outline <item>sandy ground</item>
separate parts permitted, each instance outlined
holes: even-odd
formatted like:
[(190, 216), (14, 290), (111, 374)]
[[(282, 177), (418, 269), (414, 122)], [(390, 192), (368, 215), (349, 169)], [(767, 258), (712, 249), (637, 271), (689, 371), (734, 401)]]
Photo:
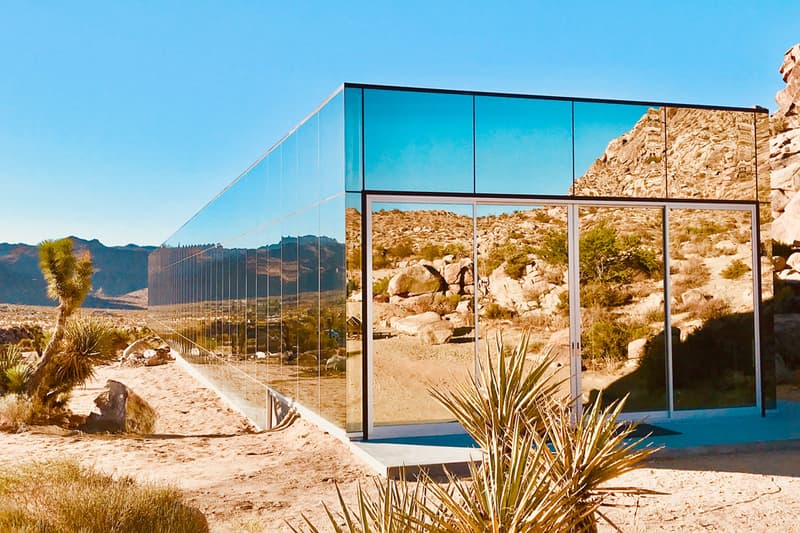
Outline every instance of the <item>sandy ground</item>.
[[(282, 431), (255, 434), (247, 422), (175, 363), (159, 367), (145, 368), (102, 367), (97, 380), (75, 394), (73, 410), (86, 413), (107, 378), (122, 380), (147, 400), (160, 414), (156, 435), (146, 438), (79, 435), (65, 436), (39, 429), (18, 434), (0, 434), (0, 463), (69, 456), (113, 474), (171, 483), (183, 489), (190, 500), (207, 515), (213, 531), (288, 531), (285, 520), (298, 524), (300, 512), (309, 515), (317, 524), (326, 524), (321, 502), (336, 505), (335, 481), (339, 483), (347, 498), (352, 501), (358, 483), (370, 483), (372, 472), (351, 455), (344, 444), (301, 419)], [(656, 496), (615, 498), (607, 514), (625, 531), (800, 531), (800, 450), (698, 457), (658, 461), (625, 476), (618, 484), (639, 486), (664, 493)]]

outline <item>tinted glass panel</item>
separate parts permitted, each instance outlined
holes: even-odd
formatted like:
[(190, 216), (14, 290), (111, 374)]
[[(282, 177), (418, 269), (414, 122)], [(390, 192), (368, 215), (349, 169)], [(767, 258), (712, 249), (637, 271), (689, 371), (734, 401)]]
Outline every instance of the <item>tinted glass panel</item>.
[(570, 391), (570, 357), (567, 216), (567, 208), (562, 206), (510, 205), (477, 205), (477, 241), (478, 275), (476, 286), (479, 344), (477, 352), (479, 359), (498, 352), (497, 341), (500, 335), (507, 346), (514, 346), (526, 331), (530, 335), (528, 348), (533, 361), (546, 354), (556, 357), (556, 371), (560, 380), (564, 380), (559, 394), (568, 398)]
[(666, 166), (664, 158), (665, 147), (663, 110), (646, 106), (581, 102), (574, 102), (575, 151), (575, 194), (579, 196), (636, 197), (653, 197), (662, 198), (666, 196)]
[(689, 108), (666, 108), (667, 139), (667, 161), (670, 198), (695, 199), (756, 200), (754, 117), (752, 112), (738, 112)]
[(540, 100), (517, 98), (485, 97), (475, 97), (475, 125), (476, 189), (478, 193), (491, 193), (559, 195), (568, 195), (572, 184), (572, 103), (568, 101)]
[(749, 211), (732, 211), (689, 209), (669, 209), (670, 242), (670, 274), (674, 400), (675, 409), (692, 409), (747, 406), (755, 405), (754, 314), (751, 216)]
[(363, 105), (363, 89), (347, 88), (344, 90), (345, 106), (345, 157), (346, 161), (345, 178), (345, 186), (347, 191), (360, 191), (363, 187), (362, 159), (363, 155), (363, 123), (362, 119)]
[(473, 98), (467, 95), (381, 90), (364, 90), (364, 121), (365, 185), (367, 189), (386, 190), (453, 192), (473, 192)]
[(467, 376), (474, 368), (475, 361), (473, 296), (474, 284), (472, 271), (473, 217), (471, 205), (374, 203), (372, 217), (372, 282), (374, 424), (379, 425), (449, 421), (453, 416), (429, 395), (428, 390)]
[(592, 401), (601, 392), (606, 403), (628, 396), (625, 411), (662, 411), (668, 409), (667, 369), (665, 333), (663, 231), (662, 208), (581, 207), (579, 211), (579, 268), (581, 315), (582, 394), (584, 402)]

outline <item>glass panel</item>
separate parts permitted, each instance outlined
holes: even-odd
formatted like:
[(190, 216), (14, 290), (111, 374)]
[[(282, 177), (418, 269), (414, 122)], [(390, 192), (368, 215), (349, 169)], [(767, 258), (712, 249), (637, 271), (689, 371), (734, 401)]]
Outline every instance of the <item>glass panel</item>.
[(514, 205), (477, 205), (477, 246), (478, 268), (477, 293), (479, 339), (478, 356), (483, 358), (488, 353), (497, 354), (497, 338), (502, 332), (503, 340), (507, 345), (515, 345), (524, 331), (530, 332), (529, 351), (537, 356), (551, 354), (556, 357), (558, 378), (563, 380), (561, 395), (569, 397), (570, 352), (567, 223), (567, 208), (558, 206)]
[(384, 90), (364, 90), (364, 120), (365, 188), (376, 190), (430, 191), (442, 192), (473, 192), (473, 97), (468, 95)]
[(284, 323), (290, 330), (288, 335), (297, 337), (297, 353), (298, 399), (300, 403), (315, 412), (320, 414), (320, 341), (319, 328), (320, 314), (319, 287), (320, 247), (318, 230), (319, 224), (319, 212), (317, 207), (305, 211), (292, 218), (292, 222), (302, 226), (297, 243), (297, 288), (298, 292), (296, 314)]
[[(329, 101), (319, 112), (319, 127), (317, 169), (319, 177), (319, 184), (315, 190), (316, 194), (313, 200), (319, 200), (341, 192), (344, 188), (345, 176), (345, 144), (344, 95), (341, 91)], [(304, 153), (303, 158), (311, 157)]]
[[(781, 262), (781, 259), (775, 258), (771, 232), (772, 205), (767, 204), (759, 204), (759, 225), (759, 252), (761, 272), (761, 304), (759, 308), (760, 342), (760, 354), (763, 404), (767, 410), (776, 408), (777, 392), (777, 381), (776, 368), (778, 364), (777, 344), (775, 322), (775, 314), (783, 311), (776, 296), (781, 289), (774, 279), (775, 271), (775, 265), (774, 261)], [(781, 378), (790, 382), (790, 386), (796, 386), (800, 384), (800, 380), (797, 375), (793, 376), (789, 373), (785, 373)], [(785, 368), (785, 362), (782, 358), (783, 367)], [(786, 292), (782, 291), (784, 297)]]
[[(778, 203), (780, 210), (784, 208), (789, 198), (783, 195), (772, 196), (769, 157), (770, 150), (769, 146), (770, 138), (770, 117), (768, 113), (754, 112), (756, 132), (756, 154), (757, 170), (758, 201), (766, 204), (773, 203)], [(793, 189), (797, 188), (792, 184)], [(776, 190), (782, 187), (775, 187)]]
[(670, 244), (670, 271), (674, 400), (675, 409), (696, 409), (755, 405), (754, 334), (752, 244), (751, 214), (747, 211), (732, 211), (689, 209), (669, 209)]
[(456, 379), (466, 379), (467, 372), (474, 369), (474, 335), (472, 303), (474, 288), (472, 277), (473, 220), (472, 205), (391, 203), (374, 203), (372, 218), (372, 270), (370, 280), (372, 284), (373, 350), (373, 423), (379, 425), (449, 421), (453, 416), (429, 395), (428, 389), (451, 383)]
[[(346, 372), (346, 415), (348, 431), (362, 431), (362, 363), (363, 359), (362, 348), (363, 331), (362, 316), (362, 237), (361, 194), (349, 193), (346, 195), (345, 220), (345, 231), (339, 230), (338, 243), (344, 235), (346, 244)], [(329, 227), (326, 222), (327, 218), (323, 209), (322, 222), (323, 229)]]
[(476, 191), (480, 193), (562, 195), (568, 195), (571, 188), (573, 175), (572, 146), (572, 103), (568, 101), (491, 97), (480, 96), (475, 98), (475, 125)]
[(666, 111), (668, 181), (670, 198), (756, 200), (754, 118), (753, 112), (736, 112), (732, 111), (668, 107)]
[(297, 369), (298, 339), (298, 329), (294, 327), (297, 317), (298, 259), (298, 240), (296, 236), (286, 234), (292, 231), (290, 223), (287, 219), (281, 223), (283, 235), (281, 241), (281, 274), (282, 278), (281, 301), (281, 378), (285, 381), (278, 390), (289, 397), (296, 398), (298, 380)]
[[(345, 222), (345, 205), (344, 194), (321, 205), (319, 210), (320, 222), (320, 236), (319, 243), (320, 257), (318, 273), (319, 277), (320, 321), (319, 329), (320, 339), (320, 379), (321, 415), (338, 426), (353, 430), (347, 422), (347, 406), (351, 394), (346, 383), (352, 379), (360, 386), (360, 374), (354, 377), (349, 376), (353, 364), (349, 360), (346, 350), (346, 317)], [(355, 372), (360, 372), (359, 366)]]
[(604, 404), (628, 396), (624, 411), (655, 411), (668, 409), (664, 295), (663, 212), (660, 208), (581, 207), (579, 211), (579, 264), (581, 319), (581, 354), (582, 358), (581, 391), (584, 403), (590, 402), (602, 391)]
[(602, 103), (574, 102), (575, 178), (574, 193), (579, 196), (636, 197), (662, 198), (666, 196), (666, 177), (663, 109), (645, 106)]
[(344, 92), (345, 104), (345, 187), (347, 191), (361, 191), (363, 187), (363, 171), (362, 167), (363, 147), (363, 89), (351, 88), (345, 88)]

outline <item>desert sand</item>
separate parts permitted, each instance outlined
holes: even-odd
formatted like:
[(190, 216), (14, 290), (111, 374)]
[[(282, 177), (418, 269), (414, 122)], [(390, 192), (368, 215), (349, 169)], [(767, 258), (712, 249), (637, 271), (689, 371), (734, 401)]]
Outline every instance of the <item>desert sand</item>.
[[(100, 368), (96, 379), (75, 393), (71, 406), (75, 412), (89, 413), (93, 400), (109, 377), (124, 382), (145, 399), (160, 413), (155, 435), (149, 437), (101, 436), (65, 432), (54, 428), (36, 428), (17, 434), (0, 434), (0, 462), (5, 463), (70, 456), (109, 473), (176, 485), (186, 492), (188, 499), (205, 513), (213, 531), (288, 531), (287, 520), (299, 526), (302, 512), (320, 525), (327, 525), (321, 501), (335, 506), (337, 482), (348, 500), (353, 501), (358, 483), (370, 485), (373, 472), (350, 453), (344, 443), (301, 419), (281, 431), (259, 433), (241, 416), (230, 408), (213, 392), (199, 383), (176, 362), (162, 366), (134, 368), (111, 365)], [(607, 513), (624, 531), (800, 531), (800, 449), (772, 452), (693, 457), (656, 461), (625, 476), (619, 484), (634, 485), (664, 493), (654, 496), (615, 498)]]

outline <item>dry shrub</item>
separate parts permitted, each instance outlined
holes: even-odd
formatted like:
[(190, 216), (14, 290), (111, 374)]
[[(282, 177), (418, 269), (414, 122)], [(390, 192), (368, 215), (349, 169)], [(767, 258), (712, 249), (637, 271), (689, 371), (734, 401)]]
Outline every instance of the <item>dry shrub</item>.
[(738, 279), (751, 270), (749, 266), (740, 259), (734, 259), (721, 273), (722, 277), (728, 279)]
[(5, 431), (14, 432), (34, 422), (35, 410), (31, 401), (27, 396), (19, 394), (8, 394), (0, 397), (0, 431)]
[(186, 503), (177, 489), (149, 484), (139, 484), (129, 478), (116, 479), (81, 466), (73, 459), (10, 466), (0, 470), (0, 531), (63, 531), (135, 533), (146, 532), (195, 533), (208, 531), (207, 521), (200, 511)]

